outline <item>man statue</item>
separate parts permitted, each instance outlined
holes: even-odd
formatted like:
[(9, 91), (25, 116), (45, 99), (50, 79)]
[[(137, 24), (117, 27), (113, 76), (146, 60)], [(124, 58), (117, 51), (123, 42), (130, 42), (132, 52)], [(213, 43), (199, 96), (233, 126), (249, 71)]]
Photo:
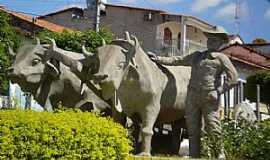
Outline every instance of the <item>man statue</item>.
[[(189, 148), (190, 152), (190, 156), (193, 158), (200, 158), (201, 121), (203, 116), (206, 131), (208, 135), (218, 137), (218, 141), (220, 141), (221, 146), (218, 158), (221, 159), (226, 159), (223, 151), (222, 142), (221, 127), (219, 117), (219, 98), (221, 94), (228, 90), (232, 87), (237, 83), (238, 75), (236, 70), (227, 56), (222, 53), (218, 52), (221, 46), (228, 43), (228, 35), (224, 32), (204, 32), (204, 33), (208, 39), (207, 44), (208, 50), (203, 52), (196, 52), (192, 54), (186, 56), (166, 57), (152, 57), (153, 60), (161, 64), (167, 65), (178, 66), (178, 65), (191, 66), (191, 77), (188, 91), (187, 95), (186, 108), (186, 119), (189, 136), (190, 144)], [(227, 78), (222, 86), (221, 84), (221, 76), (224, 72)]]

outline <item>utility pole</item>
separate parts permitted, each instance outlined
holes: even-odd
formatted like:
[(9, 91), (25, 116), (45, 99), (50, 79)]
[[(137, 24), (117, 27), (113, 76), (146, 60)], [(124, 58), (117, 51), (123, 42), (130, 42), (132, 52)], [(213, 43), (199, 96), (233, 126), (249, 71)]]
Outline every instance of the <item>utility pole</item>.
[(100, 24), (100, 10), (101, 0), (96, 0), (96, 15), (95, 22), (96, 20), (95, 27), (96, 32), (99, 32)]

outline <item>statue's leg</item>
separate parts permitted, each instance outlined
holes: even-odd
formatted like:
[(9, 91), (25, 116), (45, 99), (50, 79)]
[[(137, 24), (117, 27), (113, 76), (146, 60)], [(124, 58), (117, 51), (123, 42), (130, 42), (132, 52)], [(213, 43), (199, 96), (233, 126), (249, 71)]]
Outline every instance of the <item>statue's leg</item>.
[(44, 105), (44, 111), (51, 112), (53, 112), (53, 106), (50, 99), (48, 98), (47, 98)]
[(159, 108), (156, 104), (155, 106), (146, 107), (147, 109), (146, 111), (141, 114), (142, 124), (141, 132), (142, 140), (141, 153), (138, 155), (145, 156), (151, 156), (151, 142), (153, 134), (153, 127), (158, 115), (160, 109)]
[(186, 111), (186, 121), (188, 130), (189, 142), (189, 152), (191, 157), (194, 158), (199, 158), (200, 156), (200, 146), (201, 140), (200, 142), (201, 134), (201, 113), (200, 106), (195, 105), (194, 102), (198, 101), (198, 99), (196, 100), (192, 98), (194, 97), (189, 97), (187, 104)]
[(216, 147), (215, 149), (219, 149), (219, 157), (223, 157), (220, 159), (225, 159), (225, 157), (223, 149), (223, 142), (221, 128), (219, 110), (219, 105), (218, 100), (212, 100), (214, 101), (209, 101), (207, 104), (207, 106), (202, 107), (202, 113), (204, 118), (205, 126), (205, 130), (207, 134), (217, 146)]

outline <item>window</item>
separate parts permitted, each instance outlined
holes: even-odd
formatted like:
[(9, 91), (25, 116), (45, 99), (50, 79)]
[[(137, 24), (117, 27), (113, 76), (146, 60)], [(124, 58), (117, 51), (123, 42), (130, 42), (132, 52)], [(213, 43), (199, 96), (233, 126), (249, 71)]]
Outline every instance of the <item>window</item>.
[(181, 45), (181, 32), (179, 32), (178, 37), (177, 43), (177, 47), (180, 51)]
[(164, 29), (164, 44), (170, 45), (172, 40), (172, 32), (171, 31), (168, 27)]
[(72, 19), (82, 19), (84, 16), (82, 11), (74, 10), (76, 11), (73, 11), (71, 15)]
[(147, 13), (145, 13), (144, 18), (145, 21), (152, 21), (153, 19), (153, 13), (149, 12)]

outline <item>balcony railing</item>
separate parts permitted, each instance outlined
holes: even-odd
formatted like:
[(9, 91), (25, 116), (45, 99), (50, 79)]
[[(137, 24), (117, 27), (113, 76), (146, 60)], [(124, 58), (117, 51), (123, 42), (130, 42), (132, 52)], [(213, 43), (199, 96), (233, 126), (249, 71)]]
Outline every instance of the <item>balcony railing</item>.
[[(155, 52), (160, 56), (178, 56), (183, 54), (180, 49), (181, 45), (179, 41), (180, 40), (170, 40), (156, 39), (156, 43)], [(203, 51), (207, 49), (208, 48), (204, 45), (200, 43), (196, 42), (192, 40), (186, 40), (185, 50), (185, 54), (190, 54), (196, 51)]]

